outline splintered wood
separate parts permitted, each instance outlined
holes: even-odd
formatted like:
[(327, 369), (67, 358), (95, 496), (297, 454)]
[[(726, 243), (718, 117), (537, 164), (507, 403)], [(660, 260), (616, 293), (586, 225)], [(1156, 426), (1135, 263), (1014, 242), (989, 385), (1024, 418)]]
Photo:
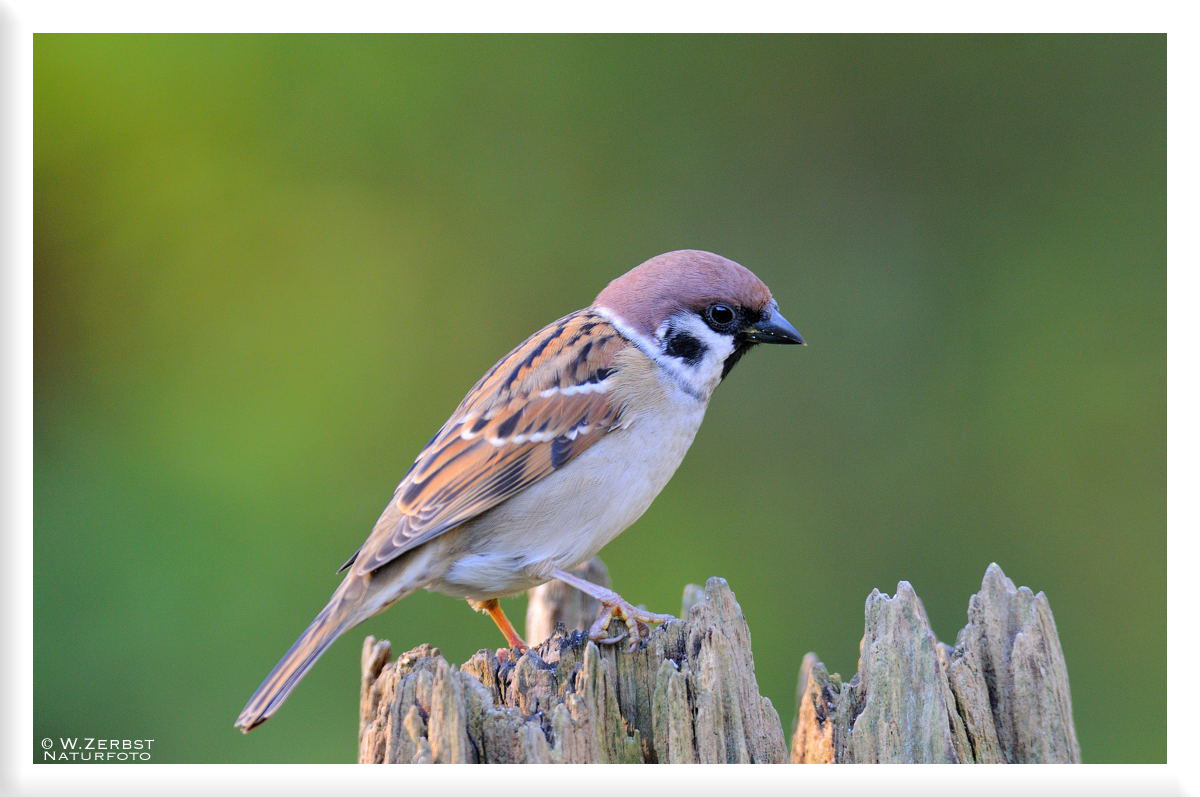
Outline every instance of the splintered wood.
[[(543, 642), (513, 661), (483, 649), (458, 668), (448, 663), (436, 648), (424, 644), (391, 660), (390, 644), (368, 637), (364, 646), (358, 760), (367, 763), (783, 763), (789, 759), (779, 715), (757, 685), (747, 623), (726, 581), (712, 577), (702, 589), (691, 584), (685, 591), (683, 619), (658, 627), (640, 649), (594, 644), (580, 630), (594, 619), (598, 605), (554, 584), (531, 596), (526, 639)], [(937, 642), (912, 586), (901, 581), (894, 598), (874, 591), (868, 598), (858, 673), (847, 682), (828, 672), (812, 653), (803, 658), (790, 760), (797, 763), (904, 762), (1079, 762), (1065, 664), (1046, 596), (1015, 587), (994, 564), (968, 606), (968, 622), (953, 648)], [(606, 581), (603, 565), (593, 561), (582, 574), (593, 581)]]
[(1080, 763), (1080, 751), (1074, 728), (1066, 664), (1046, 595), (1015, 587), (995, 563), (986, 570), (981, 590), (970, 598), (967, 625), (959, 633), (954, 648), (938, 642), (932, 633), (922, 604), (909, 583), (901, 581), (893, 598), (873, 590), (866, 603), (866, 624), (857, 673), (848, 683), (830, 674), (811, 652), (804, 658), (797, 693), (797, 716), (790, 760), (795, 763)]
[(787, 750), (779, 717), (768, 699), (760, 695), (754, 672), (749, 630), (733, 594), (724, 580), (712, 577), (684, 619), (657, 628), (644, 647), (630, 651), (624, 645), (598, 646), (581, 632), (558, 629), (549, 639), (514, 661), (499, 661), (493, 651), (480, 651), (459, 668), (451, 667), (435, 648), (420, 646), (388, 664), (389, 644), (369, 637), (364, 647), (359, 761), (364, 762), (507, 763), (786, 762)]

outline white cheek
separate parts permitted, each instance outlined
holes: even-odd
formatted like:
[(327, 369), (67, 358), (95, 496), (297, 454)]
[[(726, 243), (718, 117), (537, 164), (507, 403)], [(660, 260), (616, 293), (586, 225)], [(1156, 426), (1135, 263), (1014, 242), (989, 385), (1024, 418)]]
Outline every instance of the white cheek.
[[(678, 313), (660, 325), (652, 337), (641, 334), (631, 327), (615, 313), (606, 307), (598, 306), (595, 311), (608, 320), (621, 334), (661, 368), (669, 387), (683, 399), (706, 402), (719, 382), (726, 358), (734, 351), (732, 336), (717, 334), (695, 314), (686, 312)], [(689, 364), (680, 358), (667, 355), (664, 350), (664, 338), (667, 328), (684, 329), (703, 343), (706, 348), (705, 356), (696, 364)]]
[(685, 332), (702, 343), (705, 348), (704, 356), (697, 362), (691, 365), (679, 357), (672, 357), (663, 353), (656, 359), (697, 392), (707, 398), (719, 383), (725, 361), (734, 351), (734, 342), (731, 335), (723, 335), (714, 331), (697, 315), (690, 313), (680, 313), (671, 317), (656, 330), (655, 337), (662, 352), (663, 340), (669, 329)]

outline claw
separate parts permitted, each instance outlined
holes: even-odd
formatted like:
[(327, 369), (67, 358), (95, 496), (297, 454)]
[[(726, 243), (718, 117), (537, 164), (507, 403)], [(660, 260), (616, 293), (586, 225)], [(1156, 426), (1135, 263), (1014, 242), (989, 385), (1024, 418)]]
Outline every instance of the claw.
[(594, 641), (600, 644), (611, 644), (606, 640), (611, 639), (606, 636), (608, 627), (614, 616), (614, 607), (606, 606), (604, 610), (593, 624), (589, 630), (589, 637)]
[[(657, 624), (677, 619), (669, 615), (652, 613), (632, 606), (625, 601), (619, 602), (603, 602), (604, 609), (589, 631), (589, 637), (598, 644), (615, 644), (627, 638), (629, 639), (629, 650), (634, 650), (651, 635), (648, 623)], [(608, 627), (617, 616), (621, 619), (626, 629), (622, 634), (608, 635)]]
[(629, 632), (625, 631), (615, 636), (599, 638), (593, 638), (593, 641), (601, 645), (613, 645), (620, 642), (629, 636)]

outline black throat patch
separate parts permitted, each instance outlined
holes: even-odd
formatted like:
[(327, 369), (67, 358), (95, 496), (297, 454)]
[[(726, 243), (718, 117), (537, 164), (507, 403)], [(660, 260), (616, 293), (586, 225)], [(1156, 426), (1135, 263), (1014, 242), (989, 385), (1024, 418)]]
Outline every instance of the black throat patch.
[(751, 349), (756, 343), (743, 339), (735, 339), (735, 348), (726, 358), (723, 364), (721, 379), (723, 380), (745, 353)]
[[(734, 336), (734, 349), (726, 358), (723, 364), (721, 379), (723, 380), (742, 357), (757, 344), (751, 340), (743, 333), (739, 333)], [(737, 315), (739, 326), (744, 329), (762, 320), (762, 312), (743, 307), (737, 307)]]

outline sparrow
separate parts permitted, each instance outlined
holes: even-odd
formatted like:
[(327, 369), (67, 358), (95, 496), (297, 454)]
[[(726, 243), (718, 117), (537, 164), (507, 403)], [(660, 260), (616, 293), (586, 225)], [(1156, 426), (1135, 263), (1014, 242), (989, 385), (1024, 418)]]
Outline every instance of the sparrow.
[[(604, 609), (588, 634), (598, 642), (638, 644), (649, 632), (648, 625), (675, 619), (634, 607), (615, 592), (569, 573), (639, 519), (671, 478), (694, 439), (714, 389), (754, 344), (805, 344), (799, 332), (781, 315), (768, 287), (746, 267), (718, 255), (700, 250), (679, 250), (653, 257), (608, 284), (590, 306), (566, 315), (530, 336), (485, 373), (412, 463), (363, 545), (341, 566), (346, 575), (325, 606), (251, 696), (234, 725), (246, 733), (271, 717), (325, 650), (344, 632), (421, 588), (465, 599), (473, 609), (489, 614), (517, 655), (528, 650), (497, 601), (556, 578), (599, 600)], [(608, 632), (614, 619), (624, 622), (623, 633)]]

